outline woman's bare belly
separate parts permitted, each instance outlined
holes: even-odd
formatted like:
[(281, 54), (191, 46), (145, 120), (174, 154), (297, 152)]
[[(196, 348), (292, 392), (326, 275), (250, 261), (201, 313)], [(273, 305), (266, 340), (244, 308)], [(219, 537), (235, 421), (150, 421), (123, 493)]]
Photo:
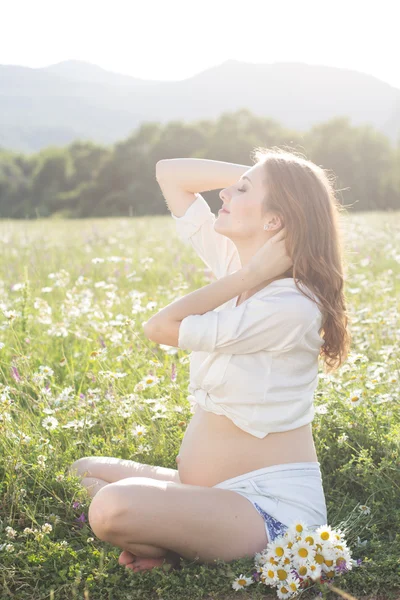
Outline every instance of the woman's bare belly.
[(211, 487), (220, 482), (251, 471), (274, 465), (296, 462), (317, 462), (318, 460), (313, 440), (311, 424), (286, 432), (271, 433), (262, 439), (257, 438), (240, 429), (227, 417), (206, 411), (198, 405), (185, 433), (176, 462), (181, 483)]

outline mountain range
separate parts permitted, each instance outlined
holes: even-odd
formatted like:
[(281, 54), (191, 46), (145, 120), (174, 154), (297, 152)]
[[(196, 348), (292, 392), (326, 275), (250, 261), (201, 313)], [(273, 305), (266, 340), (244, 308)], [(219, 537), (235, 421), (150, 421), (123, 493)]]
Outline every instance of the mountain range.
[(222, 113), (247, 108), (258, 116), (275, 119), (284, 126), (304, 132), (313, 125), (341, 115), (349, 116), (353, 125), (369, 124), (386, 135), (394, 144), (400, 137), (400, 90), (373, 76), (349, 69), (292, 62), (278, 62), (271, 64), (258, 64), (229, 60), (186, 79), (178, 81), (161, 81), (145, 80), (108, 71), (96, 65), (82, 61), (68, 60), (47, 67), (35, 68), (11, 65), (0, 65), (0, 148), (28, 153), (32, 153), (48, 146), (63, 146), (77, 139), (86, 139), (107, 145), (128, 137), (143, 121), (156, 121), (163, 123), (173, 120), (186, 121), (218, 118)]

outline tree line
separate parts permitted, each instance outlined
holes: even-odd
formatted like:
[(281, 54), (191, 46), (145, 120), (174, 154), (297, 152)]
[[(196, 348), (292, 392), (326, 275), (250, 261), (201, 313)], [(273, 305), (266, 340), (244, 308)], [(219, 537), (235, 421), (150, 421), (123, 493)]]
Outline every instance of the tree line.
[[(369, 125), (352, 126), (348, 117), (340, 116), (313, 126), (306, 133), (286, 128), (275, 120), (254, 115), (247, 108), (234, 112), (223, 113), (217, 120), (200, 120), (190, 123), (175, 120), (165, 124), (157, 122), (145, 122), (127, 138), (110, 146), (100, 145), (91, 141), (77, 140), (62, 148), (51, 146), (31, 155), (0, 149), (0, 218), (30, 219), (48, 217), (78, 218), (116, 216), (138, 216), (168, 214), (167, 208), (155, 177), (156, 161), (166, 158), (195, 157), (251, 165), (250, 152), (255, 147), (283, 146), (292, 148), (317, 164), (335, 173), (337, 194), (340, 201), (349, 211), (400, 210), (400, 138), (394, 147), (386, 136)], [(209, 192), (212, 211), (220, 207), (218, 192)]]

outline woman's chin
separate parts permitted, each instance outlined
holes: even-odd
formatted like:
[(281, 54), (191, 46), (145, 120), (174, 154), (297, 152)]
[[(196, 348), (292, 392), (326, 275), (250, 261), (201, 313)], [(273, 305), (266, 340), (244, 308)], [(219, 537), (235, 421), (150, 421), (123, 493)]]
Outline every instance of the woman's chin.
[(229, 227), (225, 226), (227, 225), (222, 223), (217, 219), (216, 220), (214, 223), (214, 230), (218, 233), (219, 233), (226, 236), (229, 231)]

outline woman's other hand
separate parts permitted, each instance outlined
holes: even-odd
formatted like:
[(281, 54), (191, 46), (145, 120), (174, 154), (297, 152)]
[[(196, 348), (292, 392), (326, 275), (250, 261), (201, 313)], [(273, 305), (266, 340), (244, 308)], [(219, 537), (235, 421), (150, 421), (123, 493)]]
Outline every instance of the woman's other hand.
[(269, 239), (254, 255), (245, 267), (254, 279), (255, 285), (274, 278), (285, 273), (293, 264), (291, 257), (287, 254), (285, 239), (286, 233), (286, 229), (282, 228), (279, 232)]

